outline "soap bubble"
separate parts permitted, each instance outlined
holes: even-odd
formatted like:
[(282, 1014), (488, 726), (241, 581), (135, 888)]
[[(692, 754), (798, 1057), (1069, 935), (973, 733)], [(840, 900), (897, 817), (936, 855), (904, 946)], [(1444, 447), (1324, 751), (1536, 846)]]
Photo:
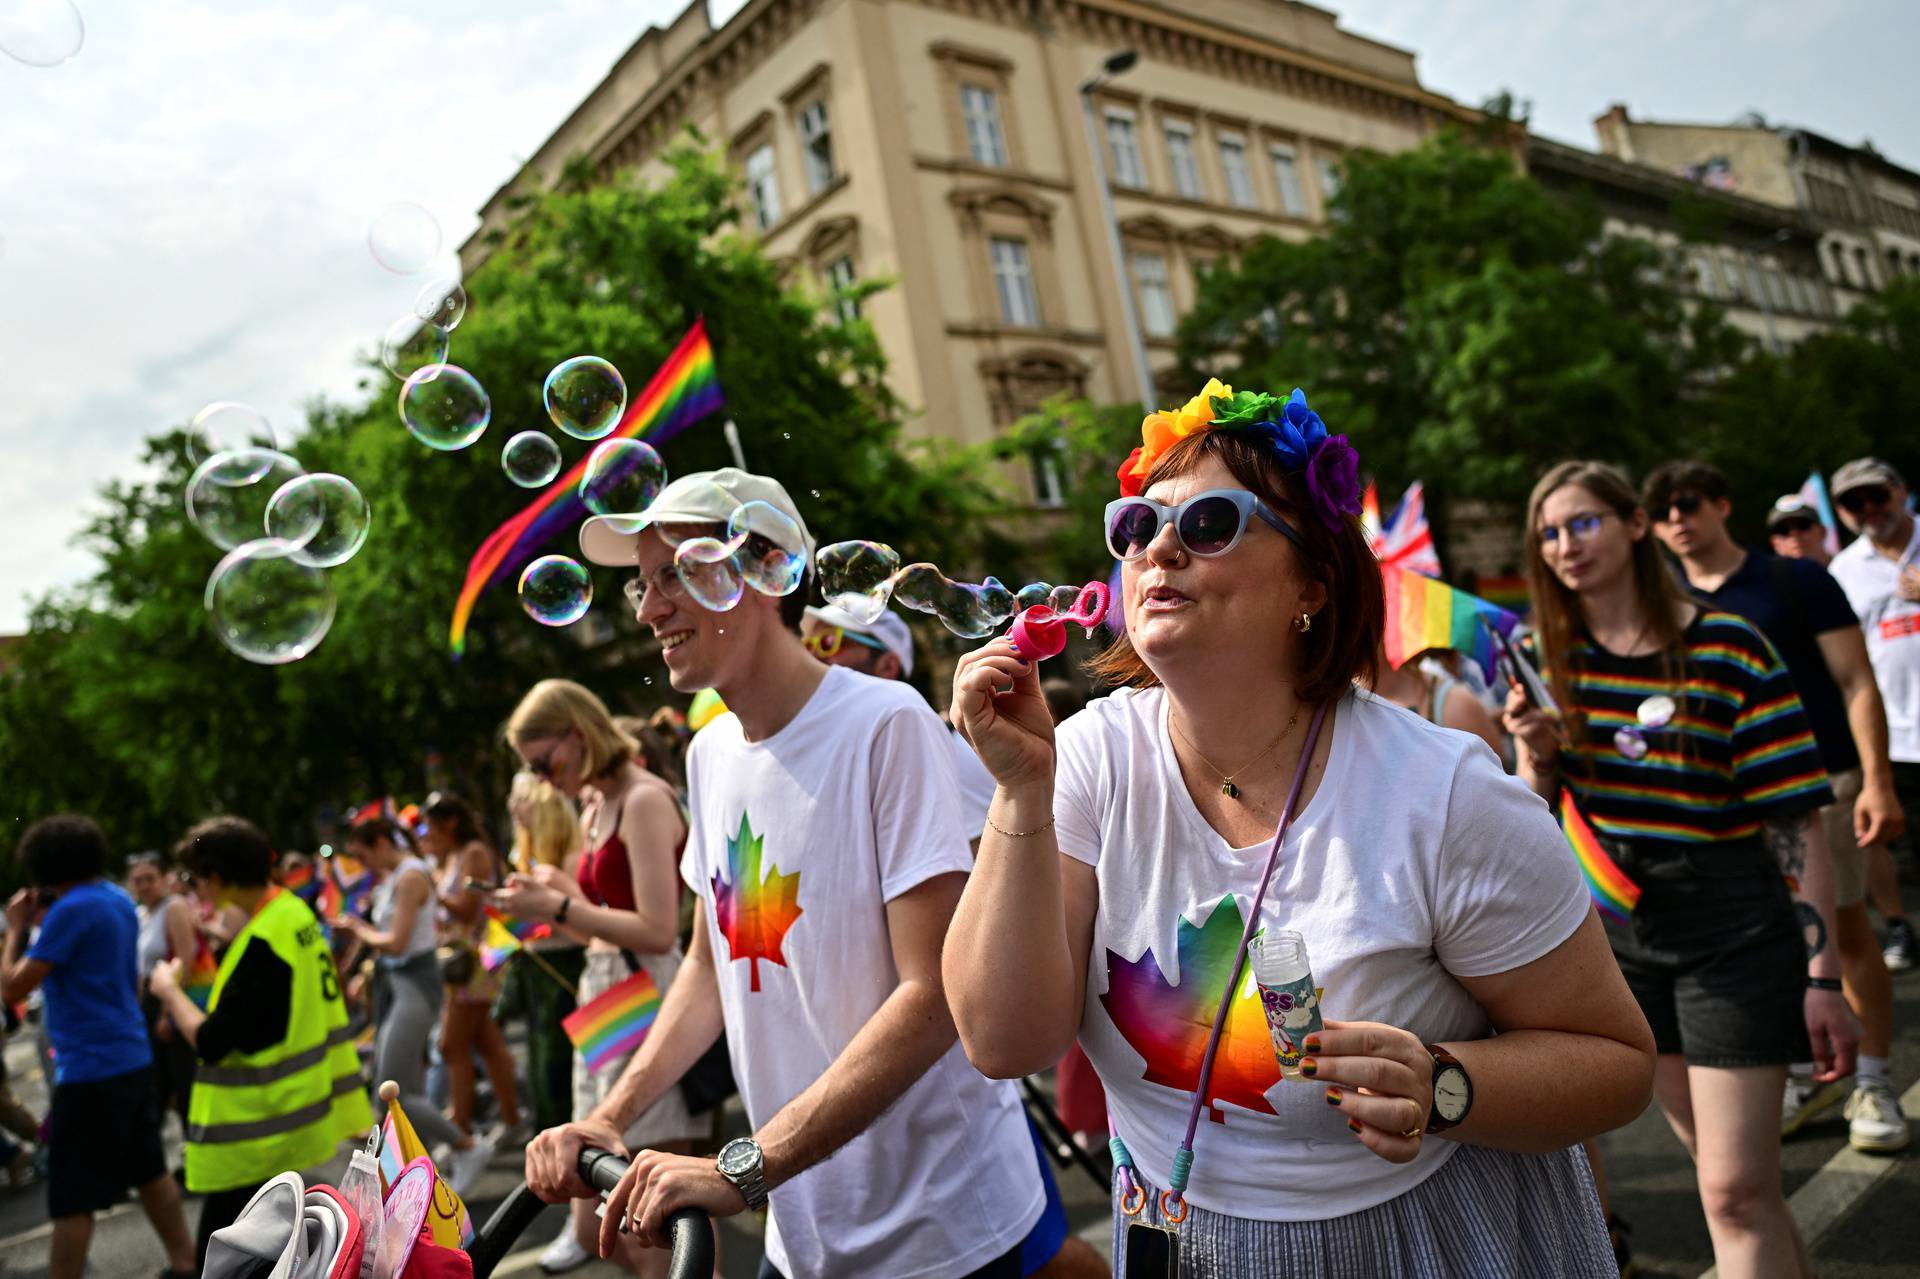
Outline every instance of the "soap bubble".
[(769, 503), (755, 500), (738, 506), (728, 522), (728, 545), (734, 548), (736, 564), (747, 585), (764, 594), (783, 597), (798, 588), (806, 569), (806, 545), (800, 527), (789, 517)]
[(368, 244), (374, 258), (380, 266), (397, 274), (414, 274), (426, 268), (438, 252), (442, 243), (441, 229), (432, 214), (420, 205), (409, 202), (394, 202), (386, 206), (375, 215), (369, 227)]
[(1015, 603), (1016, 611), (1024, 611), (1030, 607), (1047, 605), (1053, 588), (1045, 582), (1027, 584), (1015, 592)]
[(953, 633), (964, 638), (982, 638), (1012, 618), (1015, 610), (1014, 594), (992, 576), (979, 585), (951, 581), (932, 564), (916, 563), (901, 570), (894, 588), (894, 597), (901, 605), (935, 616)]
[(57, 67), (72, 59), (80, 51), (85, 35), (84, 22), (76, 7), (68, 0), (8, 0), (0, 9), (0, 51), (26, 65), (41, 68)]
[(413, 307), (414, 314), (420, 319), (449, 331), (458, 326), (466, 313), (468, 298), (460, 281), (449, 276), (441, 276), (430, 280), (417, 295)]
[(286, 664), (308, 655), (327, 634), (335, 614), (336, 598), (324, 572), (297, 559), (295, 545), (279, 539), (259, 538), (235, 548), (216, 566), (208, 581), (203, 598), (215, 635), (231, 650), (248, 661), (269, 665)]
[(579, 496), (588, 509), (597, 515), (636, 515), (647, 508), (666, 484), (667, 478), (665, 466), (655, 449), (643, 441), (631, 439), (616, 439), (602, 442), (591, 451), (580, 482)]
[(816, 553), (815, 562), (822, 592), (827, 604), (845, 610), (863, 625), (872, 623), (884, 613), (893, 587), (894, 574), (900, 569), (900, 557), (891, 547), (877, 542), (849, 540), (823, 547)]
[(546, 555), (529, 563), (519, 578), (518, 593), (523, 608), (535, 621), (548, 626), (564, 626), (576, 621), (587, 612), (592, 600), (592, 585), (588, 570), (575, 560), (563, 555)]
[(736, 607), (743, 597), (746, 583), (736, 559), (736, 553), (746, 541), (745, 535), (723, 542), (713, 537), (697, 537), (681, 542), (676, 549), (674, 562), (681, 582), (689, 596), (707, 610), (724, 613)]
[(613, 431), (624, 413), (626, 405), (626, 385), (618, 370), (606, 360), (593, 356), (577, 356), (562, 362), (551, 370), (544, 383), (543, 398), (546, 410), (554, 424), (570, 435), (585, 440), (598, 440)]
[[(186, 512), (191, 523), (217, 546), (229, 551), (266, 536), (266, 512), (272, 498), (285, 484), (306, 474), (300, 464), (289, 455), (271, 449), (241, 449), (215, 454), (200, 464), (191, 475), (186, 486)], [(287, 526), (294, 544), (303, 543), (317, 532), (319, 522), (316, 517), (310, 527)]]
[(1072, 613), (1081, 595), (1088, 588), (1081, 586), (1064, 585), (1051, 589), (1045, 603), (1056, 616), (1065, 616)]
[(267, 419), (249, 406), (234, 402), (213, 402), (199, 409), (186, 428), (189, 458), (197, 466), (216, 454), (247, 450), (249, 456), (234, 463), (241, 469), (223, 471), (216, 478), (216, 482), (241, 484), (250, 483), (259, 477), (259, 471), (248, 471), (248, 466), (261, 460), (256, 455), (263, 451), (277, 451), (277, 441)]
[(450, 342), (448, 330), (411, 314), (394, 321), (383, 340), (381, 355), (383, 365), (398, 378), (404, 380), (426, 366), (444, 363), (449, 352)]
[(297, 546), (291, 557), (300, 564), (321, 568), (337, 566), (352, 558), (366, 541), (371, 521), (369, 503), (351, 481), (333, 473), (317, 473), (299, 477), (282, 486), (270, 500), (264, 517), (268, 534)]
[(471, 374), (455, 365), (436, 363), (422, 367), (406, 379), (398, 398), (399, 413), (408, 430), (423, 444), (438, 451), (455, 451), (469, 446), (484, 433), (490, 421), (491, 403), (485, 390)]
[(513, 435), (502, 448), (502, 466), (510, 480), (521, 487), (534, 488), (549, 484), (559, 473), (563, 462), (559, 446), (542, 432), (529, 430)]

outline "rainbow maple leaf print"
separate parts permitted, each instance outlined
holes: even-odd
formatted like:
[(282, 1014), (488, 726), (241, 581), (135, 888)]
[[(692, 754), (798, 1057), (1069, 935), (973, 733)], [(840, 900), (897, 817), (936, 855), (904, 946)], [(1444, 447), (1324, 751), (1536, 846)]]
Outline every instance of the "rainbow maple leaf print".
[(711, 878), (717, 926), (727, 941), (732, 960), (750, 960), (750, 992), (760, 991), (759, 962), (763, 959), (786, 966), (781, 947), (784, 938), (802, 912), (797, 900), (800, 872), (782, 875), (777, 866), (770, 866), (762, 879), (763, 838), (752, 833), (747, 815), (743, 812), (739, 836), (728, 840), (727, 880), (717, 873)]
[[(1236, 897), (1229, 894), (1217, 903), (1203, 925), (1195, 926), (1182, 916), (1177, 923), (1177, 982), (1168, 980), (1151, 948), (1132, 961), (1108, 949), (1108, 990), (1100, 997), (1118, 1031), (1145, 1060), (1144, 1080), (1189, 1093), (1196, 1087), (1207, 1041), (1236, 958), (1244, 923)], [(1220, 1106), (1227, 1103), (1265, 1114), (1275, 1114), (1264, 1094), (1280, 1081), (1278, 1064), (1252, 975), (1244, 972), (1240, 989), (1232, 1003), (1205, 1099), (1212, 1121), (1225, 1122)]]

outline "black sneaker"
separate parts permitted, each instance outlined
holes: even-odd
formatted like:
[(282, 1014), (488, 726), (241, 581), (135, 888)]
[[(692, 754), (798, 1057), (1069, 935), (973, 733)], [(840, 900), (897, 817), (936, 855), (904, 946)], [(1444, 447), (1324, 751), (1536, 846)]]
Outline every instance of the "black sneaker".
[(1630, 1279), (1636, 1268), (1628, 1238), (1631, 1228), (1630, 1224), (1617, 1215), (1610, 1214), (1607, 1219), (1611, 1243), (1618, 1268), (1619, 1279)]
[(1903, 918), (1892, 920), (1888, 925), (1883, 953), (1884, 961), (1888, 970), (1896, 972), (1909, 970), (1915, 965), (1916, 952), (1920, 952), (1920, 944), (1911, 925)]

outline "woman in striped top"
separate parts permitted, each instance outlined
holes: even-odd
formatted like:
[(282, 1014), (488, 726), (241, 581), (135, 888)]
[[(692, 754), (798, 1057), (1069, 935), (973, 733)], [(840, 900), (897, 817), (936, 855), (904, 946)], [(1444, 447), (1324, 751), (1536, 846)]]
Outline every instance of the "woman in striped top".
[(1605, 463), (1569, 462), (1552, 469), (1534, 489), (1528, 509), (1528, 566), (1544, 664), (1561, 711), (1557, 722), (1512, 693), (1505, 722), (1519, 741), (1519, 774), (1550, 801), (1566, 789), (1640, 896), (1627, 920), (1607, 922), (1613, 951), (1654, 1031), (1657, 1048), (1656, 1099), (1692, 1156), (1721, 1274), (1787, 1274), (1783, 1259), (1797, 1257), (1802, 1274), (1813, 1274), (1782, 1195), (1778, 1121), (1788, 1062), (1814, 1057), (1821, 1080), (1850, 1074), (1858, 1028), (1841, 997), (1828, 854), (1817, 811), (1832, 795), (1797, 693), (1770, 643), (1740, 617), (1703, 610), (1684, 595), (1661, 559), (1646, 515), (1624, 477)]

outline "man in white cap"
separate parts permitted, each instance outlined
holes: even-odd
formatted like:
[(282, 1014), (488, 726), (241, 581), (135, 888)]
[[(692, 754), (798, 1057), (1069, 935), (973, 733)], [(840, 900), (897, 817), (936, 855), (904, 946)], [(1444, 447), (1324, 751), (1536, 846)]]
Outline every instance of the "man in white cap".
[[(802, 622), (802, 632), (807, 648), (829, 664), (847, 667), (881, 679), (906, 681), (912, 675), (914, 662), (913, 635), (904, 621), (889, 609), (870, 622), (864, 622), (839, 606), (808, 606)], [(970, 843), (977, 846), (996, 787), (991, 775), (959, 733), (948, 724), (948, 737), (958, 784), (962, 818)]]
[[(1908, 508), (1908, 486), (1900, 472), (1884, 460), (1865, 456), (1846, 463), (1833, 475), (1832, 494), (1842, 520), (1859, 537), (1835, 556), (1828, 569), (1845, 592), (1865, 632), (1869, 655), (1886, 709), (1895, 789), (1908, 811), (1920, 811), (1920, 524)], [(1885, 954), (1889, 968), (1904, 969), (1914, 965), (1915, 936), (1904, 920), (1890, 921)], [(1918, 846), (1911, 830), (1907, 842), (1910, 853)]]
[(1018, 1276), (1018, 1248), (1042, 1213), (1042, 1190), (1013, 1086), (981, 1077), (959, 1047), (940, 976), (941, 946), (972, 860), (951, 787), (950, 751), (941, 722), (911, 689), (819, 663), (798, 634), (808, 584), (782, 598), (747, 588), (734, 608), (715, 612), (695, 600), (675, 563), (675, 546), (689, 537), (721, 533), (742, 504), (762, 501), (792, 524), (762, 517), (744, 559), (813, 552), (793, 502), (778, 482), (730, 468), (674, 480), (640, 516), (589, 519), (580, 536), (588, 560), (638, 570), (628, 595), (657, 640), (676, 690), (716, 689), (729, 709), (695, 737), (687, 761), (690, 825), (681, 874), (697, 898), (691, 949), (646, 1039), (603, 1104), (587, 1120), (544, 1132), (527, 1148), (527, 1181), (550, 1201), (591, 1194), (573, 1168), (582, 1145), (621, 1151), (620, 1133), (725, 1031), (753, 1135), (727, 1144), (717, 1161), (643, 1151), (607, 1205), (602, 1231), (603, 1256), (619, 1228), (661, 1245), (666, 1216), (686, 1206), (719, 1216), (771, 1207), (762, 1275)]
[(1777, 499), (1768, 512), (1766, 526), (1771, 546), (1776, 556), (1788, 559), (1804, 559), (1825, 567), (1831, 559), (1826, 542), (1826, 530), (1817, 510), (1797, 494), (1786, 494)]

